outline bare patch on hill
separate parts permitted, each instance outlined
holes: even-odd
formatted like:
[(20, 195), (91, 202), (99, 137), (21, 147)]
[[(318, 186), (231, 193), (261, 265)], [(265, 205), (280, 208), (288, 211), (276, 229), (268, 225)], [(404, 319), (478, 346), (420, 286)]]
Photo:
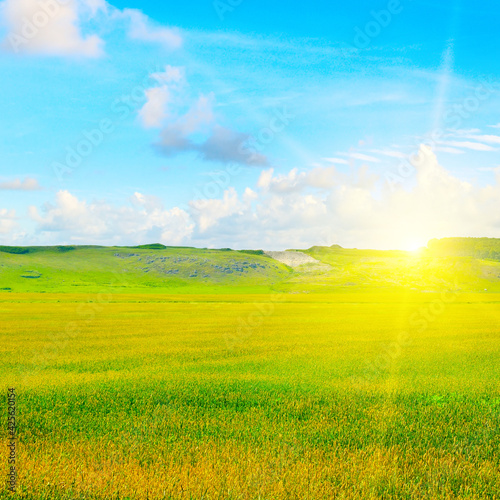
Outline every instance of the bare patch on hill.
[(320, 261), (302, 252), (298, 251), (265, 251), (264, 254), (290, 267), (297, 267), (308, 264), (312, 264), (323, 265)]

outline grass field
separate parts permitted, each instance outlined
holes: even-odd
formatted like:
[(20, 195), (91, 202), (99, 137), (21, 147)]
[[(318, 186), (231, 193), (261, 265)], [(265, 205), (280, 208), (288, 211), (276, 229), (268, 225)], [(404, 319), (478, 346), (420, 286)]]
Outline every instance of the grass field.
[[(18, 492), (12, 496), (3, 489), (0, 498), (63, 499), (491, 499), (500, 498), (500, 368), (500, 295), (492, 293), (428, 293), (400, 292), (313, 294), (124, 295), (30, 294), (0, 294), (1, 385), (16, 387), (18, 409)], [(7, 434), (2, 425), (2, 448), (6, 450)]]
[[(42, 293), (100, 293), (105, 292), (134, 294), (175, 293), (208, 294), (263, 293), (275, 291), (288, 292), (336, 293), (350, 291), (410, 290), (431, 291), (447, 290), (452, 286), (461, 291), (487, 291), (500, 293), (500, 258), (486, 258), (485, 252), (473, 252), (459, 239), (452, 239), (454, 253), (445, 245), (447, 253), (437, 249), (418, 252), (345, 249), (338, 247), (313, 247), (303, 252), (317, 260), (316, 264), (292, 268), (257, 251), (242, 251), (168, 247), (158, 248), (154, 245), (142, 247), (0, 247), (0, 294), (37, 292)], [(488, 239), (488, 243), (500, 256), (500, 239)], [(448, 240), (439, 240), (443, 246)], [(467, 245), (473, 244), (466, 238)]]

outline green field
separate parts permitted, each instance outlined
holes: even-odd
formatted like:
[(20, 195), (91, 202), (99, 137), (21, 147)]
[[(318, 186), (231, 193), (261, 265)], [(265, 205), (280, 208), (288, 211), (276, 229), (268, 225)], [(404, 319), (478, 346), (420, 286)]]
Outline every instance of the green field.
[[(291, 268), (259, 252), (153, 247), (140, 248), (62, 247), (0, 248), (0, 377), (4, 389), (17, 389), (17, 493), (1, 490), (0, 497), (32, 500), (223, 499), (500, 499), (500, 263), (496, 255), (500, 240), (444, 240), (419, 253), (349, 250), (338, 247), (316, 247), (303, 251), (318, 262)], [(9, 439), (6, 426), (1, 426), (1, 446), (6, 451)]]
[(48, 293), (165, 293), (198, 294), (290, 292), (337, 293), (356, 291), (398, 291), (402, 293), (406, 290), (437, 291), (452, 288), (462, 291), (500, 292), (500, 239), (486, 239), (485, 250), (470, 248), (477, 239), (452, 239), (453, 247), (448, 240), (441, 240), (418, 253), (399, 251), (384, 251), (345, 249), (337, 246), (327, 247), (313, 247), (302, 252), (316, 259), (316, 263), (292, 268), (257, 251), (242, 251), (169, 247), (153, 245), (140, 247), (0, 247), (0, 294), (29, 292)]
[(17, 389), (19, 429), (18, 493), (12, 497), (27, 499), (226, 499), (500, 498), (500, 435), (499, 346), (500, 294), (409, 293), (392, 293), (216, 295), (114, 295), (106, 297), (69, 295), (7, 294), (1, 297), (0, 345), (2, 350), (1, 376), (4, 384)]

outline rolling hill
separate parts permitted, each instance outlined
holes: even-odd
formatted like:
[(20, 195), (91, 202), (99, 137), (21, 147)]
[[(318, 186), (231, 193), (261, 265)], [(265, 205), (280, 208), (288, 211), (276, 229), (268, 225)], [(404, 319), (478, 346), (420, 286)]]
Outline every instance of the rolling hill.
[(442, 240), (432, 240), (426, 248), (416, 252), (345, 249), (337, 245), (330, 247), (313, 247), (304, 251), (266, 252), (259, 250), (237, 251), (229, 249), (199, 249), (187, 247), (169, 247), (159, 244), (128, 247), (70, 246), (44, 247), (14, 247), (0, 246), (0, 292), (7, 292), (148, 292), (163, 293), (226, 292), (231, 290), (254, 292), (278, 291), (291, 292), (324, 292), (366, 289), (371, 290), (400, 288), (424, 291), (447, 289), (474, 291), (500, 291), (500, 239), (472, 238), (449, 238)]

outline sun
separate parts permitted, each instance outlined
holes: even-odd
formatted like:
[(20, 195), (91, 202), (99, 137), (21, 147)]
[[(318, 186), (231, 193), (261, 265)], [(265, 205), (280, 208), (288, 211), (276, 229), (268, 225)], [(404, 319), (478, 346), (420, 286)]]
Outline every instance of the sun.
[(411, 239), (409, 240), (408, 240), (403, 249), (408, 252), (417, 253), (419, 253), (422, 248), (426, 247), (426, 243), (421, 240), (415, 239)]

